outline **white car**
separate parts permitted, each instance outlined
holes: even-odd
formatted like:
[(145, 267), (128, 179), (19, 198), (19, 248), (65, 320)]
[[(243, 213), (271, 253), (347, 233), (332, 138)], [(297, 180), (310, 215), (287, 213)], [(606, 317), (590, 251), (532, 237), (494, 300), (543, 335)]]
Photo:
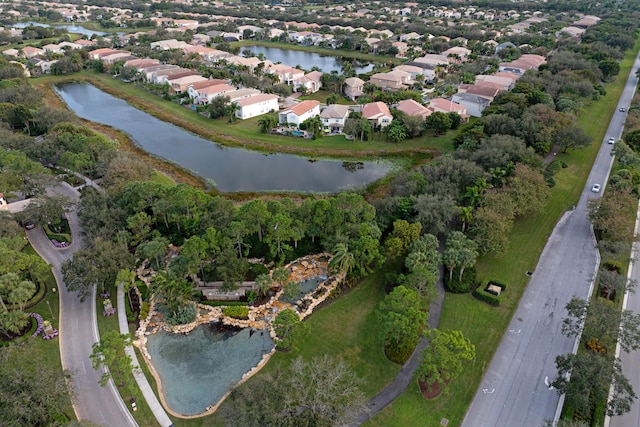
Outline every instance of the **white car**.
[(613, 144), (615, 143), (615, 139), (612, 137), (610, 137), (608, 141), (609, 144)]
[(591, 190), (591, 191), (595, 193), (599, 193), (600, 191), (600, 184), (594, 184)]

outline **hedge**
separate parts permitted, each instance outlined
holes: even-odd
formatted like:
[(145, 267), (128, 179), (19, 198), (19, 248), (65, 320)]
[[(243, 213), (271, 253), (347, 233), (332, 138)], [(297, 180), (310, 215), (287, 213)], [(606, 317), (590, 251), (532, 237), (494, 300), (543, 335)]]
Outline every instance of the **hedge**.
[(248, 317), (249, 312), (249, 308), (246, 306), (229, 306), (225, 308), (224, 307), (223, 313), (226, 317), (227, 316), (239, 319), (244, 319)]
[(466, 293), (472, 290), (476, 283), (476, 272), (475, 267), (470, 267), (465, 269), (463, 273), (462, 280), (459, 279), (459, 269), (454, 270), (451, 280), (449, 280), (449, 271), (445, 271), (444, 278), (444, 284), (447, 291), (454, 293)]
[(478, 299), (487, 303), (493, 306), (498, 306), (502, 303), (500, 297), (486, 291), (487, 286), (490, 284), (496, 285), (502, 289), (501, 293), (505, 291), (507, 287), (505, 284), (498, 282), (494, 280), (484, 280), (473, 292), (473, 296)]
[(239, 306), (248, 306), (248, 302), (242, 301), (216, 301), (204, 300), (199, 303), (206, 305), (214, 307), (218, 307), (220, 306), (224, 307)]

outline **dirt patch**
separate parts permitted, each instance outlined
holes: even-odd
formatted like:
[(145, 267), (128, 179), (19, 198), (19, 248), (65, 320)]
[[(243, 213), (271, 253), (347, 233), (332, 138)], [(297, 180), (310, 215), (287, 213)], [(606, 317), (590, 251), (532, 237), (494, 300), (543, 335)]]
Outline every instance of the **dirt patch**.
[(445, 381), (445, 386), (442, 386), (437, 382), (432, 383), (432, 385), (428, 379), (424, 381), (418, 380), (418, 384), (421, 392), (424, 398), (431, 400), (437, 398), (444, 390), (450, 381), (451, 380)]

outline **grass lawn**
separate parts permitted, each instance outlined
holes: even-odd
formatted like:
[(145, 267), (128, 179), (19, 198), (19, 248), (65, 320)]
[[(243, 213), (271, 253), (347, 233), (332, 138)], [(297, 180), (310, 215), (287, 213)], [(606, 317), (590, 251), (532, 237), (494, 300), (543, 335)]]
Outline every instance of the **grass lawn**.
[(607, 85), (607, 95), (597, 102), (586, 107), (579, 118), (580, 124), (594, 140), (593, 145), (581, 151), (571, 151), (567, 154), (558, 154), (557, 159), (566, 162), (570, 167), (561, 170), (555, 175), (556, 186), (552, 189), (550, 198), (543, 213), (517, 221), (511, 234), (509, 251), (498, 257), (483, 257), (477, 264), (478, 279), (495, 279), (507, 284), (509, 290), (504, 296), (503, 305), (497, 309), (474, 299), (470, 294), (460, 295), (447, 294), (445, 300), (439, 329), (461, 330), (475, 345), (477, 353), (476, 361), (468, 365), (458, 379), (452, 382), (447, 393), (430, 402), (423, 398), (415, 381), (401, 397), (365, 425), (372, 426), (437, 426), (443, 417), (449, 419), (449, 426), (459, 426), (470, 403), (509, 323), (530, 278), (524, 272), (533, 270), (551, 232), (563, 212), (577, 203), (612, 116), (617, 110), (616, 106), (636, 55), (640, 47), (640, 43), (636, 43), (635, 49), (627, 53), (621, 65), (621, 72), (616, 81)]
[[(326, 98), (331, 94), (335, 92), (323, 90), (319, 90), (318, 92), (312, 93), (307, 95), (301, 96), (297, 99), (302, 100), (316, 100), (322, 103), (326, 103)], [(348, 99), (341, 95), (336, 103), (336, 104), (347, 105), (353, 105), (353, 101)]]
[(435, 137), (430, 133), (423, 137), (405, 141), (397, 144), (386, 141), (383, 135), (375, 134), (371, 141), (350, 141), (342, 136), (312, 140), (260, 133), (258, 123), (260, 117), (228, 123), (226, 119), (210, 119), (182, 106), (165, 100), (134, 84), (124, 83), (110, 76), (89, 71), (84, 71), (68, 76), (47, 76), (34, 79), (34, 84), (46, 90), (43, 86), (68, 81), (87, 81), (105, 91), (126, 101), (135, 107), (147, 112), (164, 121), (170, 122), (213, 141), (232, 146), (267, 152), (284, 152), (314, 157), (334, 157), (359, 159), (388, 157), (396, 159), (419, 153), (432, 156), (441, 152), (442, 146), (454, 138), (457, 132), (453, 131), (443, 136)]

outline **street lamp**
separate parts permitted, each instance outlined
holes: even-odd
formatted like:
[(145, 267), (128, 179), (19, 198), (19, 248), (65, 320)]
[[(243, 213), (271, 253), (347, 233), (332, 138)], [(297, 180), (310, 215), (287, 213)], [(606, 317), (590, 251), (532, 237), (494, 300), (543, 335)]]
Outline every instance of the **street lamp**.
[(49, 301), (48, 300), (46, 301), (48, 308), (49, 308), (52, 319), (53, 320), (55, 320), (55, 318), (53, 314), (52, 309), (51, 309)]

